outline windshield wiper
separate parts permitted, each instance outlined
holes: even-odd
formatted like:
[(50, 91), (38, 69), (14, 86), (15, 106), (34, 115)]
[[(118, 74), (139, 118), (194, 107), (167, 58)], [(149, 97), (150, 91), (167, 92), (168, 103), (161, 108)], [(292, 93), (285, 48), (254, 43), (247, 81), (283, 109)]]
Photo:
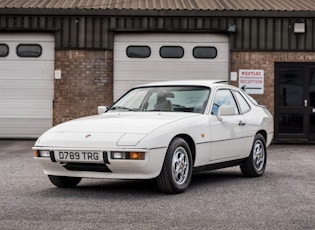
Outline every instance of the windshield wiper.
[(187, 108), (185, 106), (177, 104), (173, 104), (172, 103), (173, 107), (182, 108)]
[(133, 109), (122, 106), (115, 106), (110, 109), (111, 110), (121, 110), (134, 111), (138, 111), (138, 109)]

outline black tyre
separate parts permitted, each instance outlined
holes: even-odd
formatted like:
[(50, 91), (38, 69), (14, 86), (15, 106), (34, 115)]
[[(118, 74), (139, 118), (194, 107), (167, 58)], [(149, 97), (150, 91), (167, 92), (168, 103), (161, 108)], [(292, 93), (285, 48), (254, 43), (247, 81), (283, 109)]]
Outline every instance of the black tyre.
[(260, 134), (257, 134), (254, 140), (250, 156), (246, 159), (246, 161), (240, 167), (243, 175), (247, 177), (258, 177), (263, 175), (266, 167), (267, 161), (267, 152), (266, 145), (264, 137)]
[(58, 187), (64, 188), (68, 188), (75, 187), (77, 185), (78, 185), (82, 178), (78, 177), (72, 177), (58, 176), (48, 175), (48, 177), (52, 184)]
[(160, 174), (157, 178), (157, 183), (159, 188), (162, 192), (169, 193), (174, 193), (172, 194), (184, 192), (189, 185), (191, 180), (193, 164), (191, 151), (187, 143), (184, 139), (180, 138), (174, 138), (170, 144), (166, 153), (163, 166)]

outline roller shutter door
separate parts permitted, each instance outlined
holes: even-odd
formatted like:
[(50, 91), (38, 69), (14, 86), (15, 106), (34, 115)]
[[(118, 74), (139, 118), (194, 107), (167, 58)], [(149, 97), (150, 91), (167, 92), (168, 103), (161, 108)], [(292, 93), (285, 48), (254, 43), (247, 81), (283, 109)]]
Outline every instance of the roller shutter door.
[(53, 35), (43, 34), (17, 34), (12, 33), (8, 34), (0, 34), (0, 127), (0, 138), (36, 138), (52, 126), (52, 116), (54, 83), (53, 79), (54, 69), (54, 39)]
[(116, 100), (127, 90), (136, 85), (155, 81), (176, 80), (210, 79), (211, 80), (228, 80), (229, 54), (229, 44), (228, 36), (216, 34), (118, 34), (115, 36), (114, 49), (114, 100)]

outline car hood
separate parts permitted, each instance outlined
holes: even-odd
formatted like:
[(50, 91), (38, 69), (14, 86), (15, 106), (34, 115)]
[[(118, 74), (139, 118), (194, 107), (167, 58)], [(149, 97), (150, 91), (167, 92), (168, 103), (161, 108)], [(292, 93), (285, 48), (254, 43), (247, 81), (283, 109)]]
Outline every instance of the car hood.
[(105, 146), (114, 148), (118, 146), (134, 146), (143, 138), (147, 135), (160, 127), (176, 121), (200, 115), (201, 114), (187, 113), (144, 112), (109, 112), (104, 114), (82, 118), (66, 122), (56, 126), (44, 133), (38, 140), (34, 146), (45, 146), (74, 147), (72, 146), (89, 148), (97, 146), (101, 147)]

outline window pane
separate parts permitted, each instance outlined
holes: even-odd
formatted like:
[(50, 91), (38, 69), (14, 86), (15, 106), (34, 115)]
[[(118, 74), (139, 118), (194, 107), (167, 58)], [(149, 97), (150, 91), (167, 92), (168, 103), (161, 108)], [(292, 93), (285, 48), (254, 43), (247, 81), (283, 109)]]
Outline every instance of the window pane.
[(127, 56), (131, 58), (147, 58), (151, 55), (151, 51), (150, 47), (146, 46), (128, 46), (126, 52)]
[(214, 47), (208, 47), (198, 46), (200, 47), (195, 47), (193, 50), (193, 56), (196, 58), (211, 59), (216, 58), (217, 54), (217, 49)]
[(303, 114), (279, 114), (278, 118), (279, 132), (280, 133), (293, 133), (291, 134), (298, 133), (303, 133)]
[(210, 89), (206, 87), (192, 86), (165, 86), (161, 87), (149, 87), (137, 88), (130, 91), (112, 106), (115, 108), (128, 108), (137, 111), (165, 111), (186, 112), (203, 113), (207, 104), (208, 98), (210, 93)]
[(178, 46), (164, 46), (160, 48), (160, 56), (163, 58), (182, 58), (184, 55), (184, 49), (182, 47)]
[(230, 91), (230, 90), (225, 89), (227, 90), (218, 90), (216, 93), (215, 99), (212, 107), (211, 114), (217, 115), (219, 107), (222, 106), (234, 106), (235, 108), (235, 113), (238, 114), (239, 114), (236, 103), (232, 94)]
[(182, 90), (174, 91), (174, 98), (170, 99), (173, 105), (174, 111), (183, 111), (188, 112), (203, 113), (207, 105), (208, 98), (209, 94), (209, 90), (205, 88), (191, 87), (190, 88), (186, 90)]
[(238, 103), (239, 103), (242, 114), (243, 114), (249, 111), (250, 109), (250, 107), (247, 102), (244, 98), (239, 92), (235, 91), (235, 93)]
[(42, 47), (40, 45), (36, 44), (19, 44), (17, 48), (17, 55), (21, 57), (37, 57), (41, 56), (42, 52)]
[(304, 90), (303, 86), (304, 82), (304, 74), (303, 69), (299, 68), (295, 68), (291, 67), (293, 68), (284, 68), (280, 69), (280, 86), (278, 90), (279, 90), (279, 105), (282, 106), (304, 106)]
[(0, 44), (0, 57), (4, 57), (8, 56), (9, 52), (9, 47), (5, 44)]
[(138, 110), (143, 102), (144, 99), (147, 94), (148, 93), (144, 90), (138, 89), (140, 90), (133, 90), (129, 92), (119, 100), (120, 101), (113, 106), (123, 107), (135, 110)]
[(155, 88), (157, 89), (152, 90), (148, 99), (148, 104), (147, 109), (148, 111), (153, 110), (163, 110), (159, 105), (167, 105), (168, 101), (171, 105), (171, 111), (182, 112), (186, 112), (203, 113), (206, 106), (209, 94), (209, 89), (201, 87), (192, 87), (188, 86), (186, 87), (165, 87), (161, 89)]

